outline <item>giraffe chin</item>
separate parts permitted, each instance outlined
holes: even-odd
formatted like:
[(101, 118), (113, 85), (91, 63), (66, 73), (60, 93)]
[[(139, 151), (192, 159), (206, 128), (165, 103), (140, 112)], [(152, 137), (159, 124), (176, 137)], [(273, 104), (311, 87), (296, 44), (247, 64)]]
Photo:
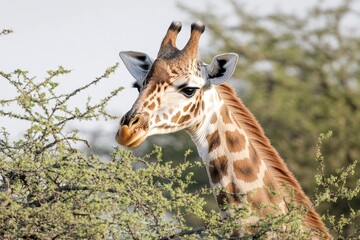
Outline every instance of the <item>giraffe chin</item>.
[(118, 143), (124, 146), (133, 148), (138, 146), (143, 142), (146, 137), (146, 133), (145, 132), (141, 130), (137, 132), (133, 133), (132, 132), (130, 128), (126, 125), (122, 126), (116, 135), (116, 139)]

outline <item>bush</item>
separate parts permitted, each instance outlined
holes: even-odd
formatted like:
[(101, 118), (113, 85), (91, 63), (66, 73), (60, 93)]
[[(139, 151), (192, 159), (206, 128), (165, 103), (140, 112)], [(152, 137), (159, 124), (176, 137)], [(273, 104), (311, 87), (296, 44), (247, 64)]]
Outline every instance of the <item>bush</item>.
[[(59, 83), (54, 80), (59, 76), (71, 72), (61, 67), (57, 70), (48, 72), (48, 77), (38, 83), (24, 71), (18, 70), (9, 74), (0, 71), (2, 78), (7, 80), (19, 93), (14, 99), (0, 99), (0, 116), (23, 121), (30, 125), (22, 138), (11, 141), (8, 132), (3, 127), (0, 146), (0, 234), (5, 239), (171, 239), (179, 237), (189, 239), (196, 239), (200, 237), (208, 239), (218, 239), (229, 238), (229, 235), (249, 213), (249, 206), (235, 210), (236, 214), (223, 220), (218, 212), (205, 210), (206, 203), (203, 196), (209, 193), (210, 189), (204, 188), (194, 193), (189, 191), (189, 186), (194, 184), (193, 177), (195, 171), (199, 171), (201, 164), (187, 161), (190, 151), (185, 152), (184, 161), (175, 165), (170, 161), (162, 161), (162, 148), (157, 147), (150, 153), (138, 158), (130, 151), (120, 148), (115, 149), (109, 161), (104, 161), (95, 154), (85, 154), (77, 142), (87, 144), (87, 140), (79, 137), (77, 130), (70, 130), (66, 127), (74, 120), (84, 120), (93, 121), (100, 118), (110, 119), (114, 117), (105, 112), (106, 103), (122, 89), (116, 89), (107, 97), (94, 104), (87, 102), (83, 111), (78, 108), (70, 109), (66, 104), (83, 91), (107, 78), (118, 66), (114, 65), (105, 71), (103, 75), (90, 83), (67, 94), (56, 94)], [(348, 175), (354, 174), (356, 163), (338, 171), (339, 175), (326, 177), (324, 172), (325, 162), (320, 150), (321, 142), (326, 138), (324, 134), (319, 140), (317, 159), (319, 163), (319, 173), (316, 177), (318, 187), (316, 201), (317, 206), (322, 202), (336, 202), (339, 198), (350, 199), (359, 194), (360, 182), (352, 189), (347, 188), (345, 183)], [(302, 230), (302, 212), (295, 207), (286, 215), (268, 216), (247, 229), (251, 230), (245, 238), (266, 238), (271, 231), (272, 236), (293, 236), (306, 239), (307, 233)], [(359, 218), (359, 210), (351, 210), (352, 214), (337, 220), (329, 212), (325, 217), (341, 239), (345, 226), (352, 225), (353, 219)], [(202, 223), (201, 227), (190, 227), (185, 220), (190, 214)], [(12, 105), (20, 106), (21, 110), (17, 112), (3, 110)], [(352, 226), (355, 235), (359, 230), (358, 226)], [(286, 233), (282, 228), (283, 224), (288, 226)]]
[[(87, 144), (87, 140), (79, 137), (77, 130), (70, 130), (66, 127), (73, 121), (92, 121), (100, 118), (109, 119), (114, 118), (105, 112), (106, 103), (122, 89), (116, 89), (109, 96), (94, 104), (87, 102), (83, 111), (78, 108), (71, 109), (66, 105), (81, 92), (98, 83), (115, 71), (118, 65), (114, 65), (100, 77), (86, 85), (66, 94), (56, 94), (58, 85), (55, 78), (70, 72), (61, 67), (57, 70), (48, 72), (48, 77), (37, 83), (35, 78), (29, 77), (27, 72), (19, 70), (9, 74), (0, 71), (1, 76), (18, 91), (16, 98), (0, 100), (0, 116), (29, 123), (29, 127), (22, 138), (12, 141), (5, 127), (1, 131), (0, 150), (0, 235), (7, 239), (93, 239), (143, 239), (158, 238), (167, 239), (182, 236), (190, 237), (196, 235), (210, 237), (227, 235), (234, 226), (236, 221), (222, 221), (219, 212), (207, 212), (203, 209), (206, 203), (202, 195), (210, 191), (204, 188), (197, 193), (188, 192), (188, 186), (193, 183), (193, 173), (201, 164), (185, 161), (189, 151), (185, 155), (184, 162), (174, 166), (170, 161), (162, 162), (162, 149), (158, 147), (143, 157), (135, 157), (132, 152), (121, 148), (115, 149), (110, 161), (102, 161), (100, 157), (93, 154), (85, 154), (78, 142)], [(185, 217), (191, 214), (204, 223), (199, 229), (187, 226)], [(256, 226), (263, 233), (277, 226), (268, 224)], [(239, 210), (236, 220), (248, 213), (246, 208)], [(18, 111), (5, 111), (15, 105), (22, 108)]]

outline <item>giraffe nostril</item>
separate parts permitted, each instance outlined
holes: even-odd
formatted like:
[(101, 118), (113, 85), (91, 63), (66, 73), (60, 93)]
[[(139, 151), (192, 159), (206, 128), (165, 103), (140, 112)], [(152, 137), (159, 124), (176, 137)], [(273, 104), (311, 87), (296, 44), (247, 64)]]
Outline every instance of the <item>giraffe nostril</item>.
[(131, 118), (128, 125), (130, 128), (135, 126), (139, 124), (140, 124), (141, 120), (139, 115), (134, 116), (132, 119)]
[(132, 125), (136, 125), (139, 121), (139, 117), (135, 117), (135, 118), (132, 123)]

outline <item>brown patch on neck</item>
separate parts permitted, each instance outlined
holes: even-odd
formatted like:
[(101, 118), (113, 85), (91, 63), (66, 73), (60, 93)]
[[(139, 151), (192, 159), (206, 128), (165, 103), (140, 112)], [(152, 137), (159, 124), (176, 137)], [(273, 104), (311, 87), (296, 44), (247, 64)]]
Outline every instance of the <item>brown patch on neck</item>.
[(250, 142), (249, 145), (249, 158), (241, 159), (239, 159), (233, 162), (233, 166), (235, 175), (237, 178), (246, 182), (252, 182), (258, 179), (258, 174), (260, 170), (260, 165), (261, 161), (258, 154), (257, 155), (256, 150)]
[(224, 209), (228, 203), (229, 204), (240, 205), (244, 200), (244, 195), (239, 192), (239, 190), (237, 190), (235, 183), (229, 183), (228, 185), (223, 188), (225, 189), (220, 190), (220, 192), (217, 196), (217, 201), (220, 208)]
[(208, 145), (208, 149), (209, 153), (210, 153), (220, 146), (221, 141), (220, 138), (218, 130), (217, 130), (213, 133), (208, 135), (207, 137)]
[(264, 179), (263, 177), (264, 185), (264, 186), (260, 188), (255, 189), (254, 191), (248, 194), (247, 199), (249, 203), (250, 201), (252, 208), (256, 211), (258, 211), (259, 217), (263, 217), (268, 214), (273, 214), (279, 212), (279, 206), (283, 199), (282, 195), (276, 187), (276, 185), (273, 181), (269, 172), (265, 170)]
[(277, 204), (272, 203), (269, 194), (268, 190), (264, 187), (262, 187), (256, 189), (252, 192), (248, 194), (247, 199), (249, 203), (250, 203), (253, 210), (257, 212), (258, 217), (263, 217), (267, 215), (268, 214), (274, 214), (278, 212), (279, 212)]
[(224, 155), (223, 155), (214, 160), (209, 163), (209, 171), (211, 178), (213, 184), (217, 184), (223, 177), (227, 175), (228, 165), (228, 160), (226, 156)]
[(260, 165), (254, 165), (250, 159), (244, 159), (240, 160), (237, 160), (233, 162), (233, 165), (235, 176), (239, 179), (249, 183), (254, 181), (258, 179), (258, 174), (260, 169)]
[[(315, 231), (324, 236), (324, 238), (330, 239), (330, 235), (328, 231), (321, 220), (319, 215), (317, 214), (310, 201), (303, 191), (300, 185), (293, 175), (289, 170), (275, 149), (271, 146), (270, 142), (265, 135), (263, 130), (256, 120), (255, 118), (243, 104), (236, 94), (232, 87), (226, 83), (216, 86), (216, 89), (220, 97), (228, 108), (237, 124), (244, 129), (250, 141), (258, 151), (259, 156), (265, 163), (267, 167), (274, 179), (280, 187), (283, 195), (285, 194), (286, 199), (292, 200), (308, 209), (308, 213), (305, 219), (305, 223), (311, 231)], [(285, 186), (290, 186), (294, 194), (292, 197)]]
[(225, 134), (226, 138), (226, 142), (228, 150), (232, 153), (237, 152), (239, 152), (245, 149), (245, 136), (238, 131), (239, 130), (235, 130), (233, 131), (226, 131)]
[(230, 117), (229, 111), (225, 104), (220, 108), (220, 114), (224, 123), (227, 124), (233, 123)]

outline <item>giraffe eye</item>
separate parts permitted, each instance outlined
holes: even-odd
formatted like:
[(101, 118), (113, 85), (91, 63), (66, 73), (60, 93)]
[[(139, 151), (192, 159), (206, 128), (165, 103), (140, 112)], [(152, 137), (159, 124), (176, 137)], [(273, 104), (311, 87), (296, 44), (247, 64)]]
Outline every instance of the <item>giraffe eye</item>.
[(181, 89), (181, 93), (185, 96), (189, 98), (193, 96), (198, 88), (196, 87), (186, 87)]

